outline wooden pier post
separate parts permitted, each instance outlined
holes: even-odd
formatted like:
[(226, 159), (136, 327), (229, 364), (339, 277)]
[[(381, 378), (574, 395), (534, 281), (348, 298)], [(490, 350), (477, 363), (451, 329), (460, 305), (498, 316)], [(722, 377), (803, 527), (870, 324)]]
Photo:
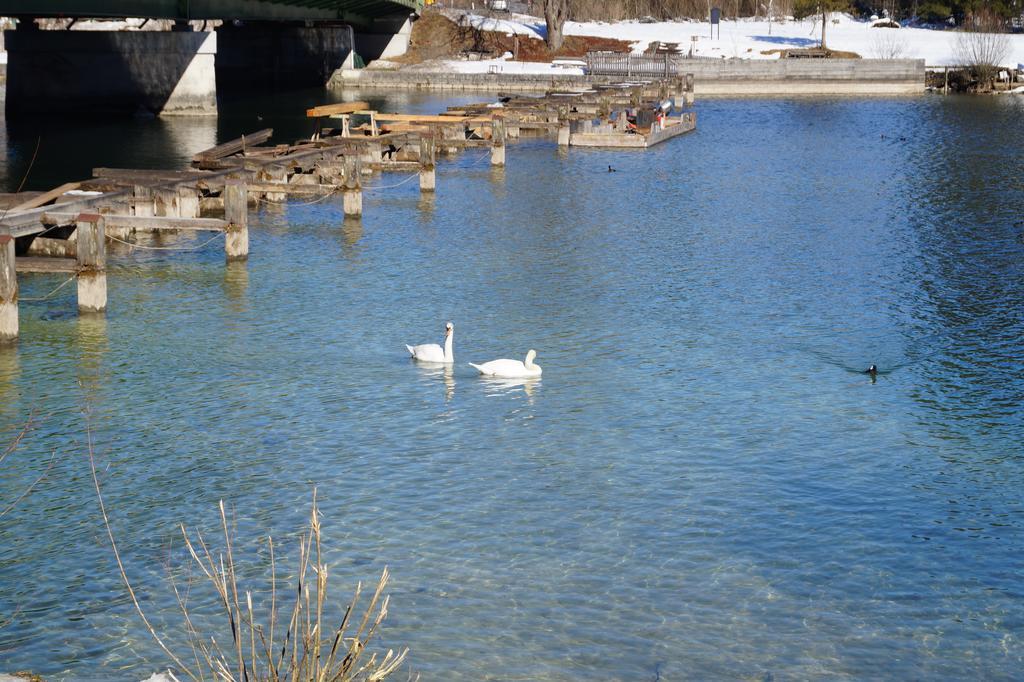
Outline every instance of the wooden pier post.
[(687, 73), (685, 76), (685, 101), (687, 105), (693, 105), (694, 101), (694, 73)]
[(343, 195), (343, 209), (345, 217), (360, 217), (362, 213), (361, 168), (360, 157), (345, 157), (345, 173)]
[(507, 126), (506, 133), (507, 139), (520, 139), (520, 127), (518, 118), (513, 118), (507, 121)]
[(225, 230), (225, 252), (227, 261), (238, 261), (247, 259), (249, 250), (249, 243), (247, 221), (248, 213), (246, 184), (240, 180), (228, 180), (223, 190), (225, 218), (228, 224)]
[(158, 188), (152, 190), (154, 199), (154, 215), (158, 216), (173, 217), (178, 217), (180, 214), (178, 204), (178, 192), (174, 189), (164, 189)]
[[(289, 179), (288, 168), (283, 165), (274, 164), (265, 166), (256, 176), (261, 180), (273, 184), (287, 184)], [(272, 202), (284, 202), (287, 198), (287, 194), (283, 192), (267, 192), (263, 194), (263, 198)]]
[(570, 138), (570, 127), (568, 121), (560, 121), (559, 124), (557, 142), (558, 146), (568, 146)]
[(135, 185), (133, 189), (134, 200), (133, 203), (133, 215), (144, 217), (150, 217), (154, 215), (153, 193), (151, 187), (140, 185)]
[(419, 154), (420, 162), (419, 183), (421, 193), (434, 192), (436, 188), (435, 139), (432, 135), (425, 134), (420, 137), (420, 145)]
[(500, 118), (495, 118), (492, 122), (492, 135), (491, 166), (505, 166), (506, 152), (505, 138), (506, 134), (506, 128), (504, 119)]
[[(445, 126), (443, 134), (446, 140), (465, 140), (465, 132), (464, 125), (460, 124), (459, 126)], [(445, 154), (449, 156), (454, 156), (460, 151), (460, 147), (446, 146), (445, 149)]]
[(178, 197), (178, 206), (179, 216), (183, 218), (195, 218), (199, 217), (199, 197), (198, 190), (194, 187), (186, 185), (179, 185), (177, 189)]
[(18, 287), (16, 271), (15, 248), (15, 239), (9, 235), (0, 235), (0, 343), (12, 342), (17, 339), (19, 331), (18, 304)]
[(570, 138), (570, 128), (568, 118), (568, 108), (564, 106), (560, 106), (558, 109), (558, 119), (559, 127), (557, 133), (557, 142), (558, 146), (568, 146)]
[(371, 167), (375, 164), (379, 164), (382, 160), (383, 156), (383, 150), (380, 142), (367, 142), (362, 145), (362, 152), (361, 159), (364, 166)]
[(93, 213), (81, 213), (76, 221), (78, 270), (77, 279), (77, 290), (78, 308), (80, 313), (94, 313), (105, 312), (107, 305), (106, 255), (106, 240), (103, 216)]

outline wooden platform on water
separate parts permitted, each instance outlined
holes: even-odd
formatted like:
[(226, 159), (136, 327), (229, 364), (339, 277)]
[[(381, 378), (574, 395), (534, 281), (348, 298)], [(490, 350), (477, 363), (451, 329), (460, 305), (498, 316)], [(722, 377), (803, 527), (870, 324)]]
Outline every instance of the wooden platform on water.
[(666, 117), (663, 123), (655, 123), (647, 129), (633, 130), (634, 129), (621, 130), (613, 122), (570, 133), (569, 146), (642, 149), (647, 148), (692, 131), (696, 129), (696, 118), (693, 112), (685, 112), (677, 117)]

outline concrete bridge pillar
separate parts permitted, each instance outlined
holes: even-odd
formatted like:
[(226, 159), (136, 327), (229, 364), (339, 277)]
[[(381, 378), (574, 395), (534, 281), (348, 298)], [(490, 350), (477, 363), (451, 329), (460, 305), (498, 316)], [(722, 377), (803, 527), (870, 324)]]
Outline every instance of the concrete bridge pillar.
[(262, 90), (279, 90), (323, 86), (335, 71), (351, 60), (353, 53), (354, 33), (352, 27), (347, 25), (304, 26), (278, 22), (246, 22), (236, 25), (230, 21), (218, 28), (217, 82), (221, 92), (257, 89)]
[[(6, 107), (8, 117), (29, 116), (41, 113), (95, 114), (200, 115), (217, 114), (215, 67), (217, 37), (213, 32), (105, 31), (31, 30), (20, 29), (3, 33), (8, 55)], [(20, 25), (35, 27), (34, 22), (24, 20)]]

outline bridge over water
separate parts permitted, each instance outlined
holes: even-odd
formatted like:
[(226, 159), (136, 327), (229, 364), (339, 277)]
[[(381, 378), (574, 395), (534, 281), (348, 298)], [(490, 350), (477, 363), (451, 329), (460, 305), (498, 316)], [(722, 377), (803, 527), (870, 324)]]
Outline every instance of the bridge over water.
[[(0, 0), (0, 15), (18, 18), (17, 29), (3, 34), (8, 55), (6, 104), (8, 117), (33, 116), (42, 113), (215, 114), (218, 92), (323, 85), (338, 68), (354, 68), (357, 63), (404, 53), (411, 33), (411, 23), (423, 9), (424, 0), (63, 0)], [(66, 30), (41, 30), (35, 18), (122, 19), (129, 17), (174, 20), (174, 30), (74, 30), (74, 21)], [(218, 20), (215, 31), (209, 20)]]
[(134, 17), (160, 19), (187, 20), (300, 21), (339, 21), (356, 24), (367, 24), (378, 18), (421, 12), (423, 8), (424, 0), (131, 0), (127, 2), (112, 0), (0, 0), (0, 16), (35, 17), (112, 18)]

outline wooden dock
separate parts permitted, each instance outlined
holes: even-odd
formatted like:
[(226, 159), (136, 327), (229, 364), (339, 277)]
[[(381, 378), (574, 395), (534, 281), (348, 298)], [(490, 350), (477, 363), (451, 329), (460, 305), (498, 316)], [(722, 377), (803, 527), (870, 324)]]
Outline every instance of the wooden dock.
[(677, 116), (661, 116), (644, 128), (631, 123), (624, 117), (614, 123), (603, 123), (595, 126), (589, 121), (584, 121), (581, 125), (570, 132), (569, 145), (574, 146), (620, 148), (647, 148), (668, 140), (679, 135), (696, 130), (696, 120), (694, 112), (683, 112)]
[(223, 234), (225, 261), (245, 261), (249, 255), (248, 208), (252, 204), (285, 202), (291, 196), (314, 202), (340, 194), (346, 219), (359, 220), (363, 211), (363, 177), (374, 173), (397, 172), (409, 175), (399, 185), (418, 177), (420, 193), (435, 192), (437, 155), (455, 155), (466, 149), (486, 149), (493, 168), (505, 166), (507, 144), (525, 134), (555, 136), (560, 146), (648, 147), (695, 128), (695, 116), (691, 111), (656, 118), (668, 102), (678, 111), (693, 103), (693, 77), (615, 84), (578, 92), (550, 92), (541, 97), (502, 97), (500, 101), (452, 107), (446, 112), (430, 115), (377, 112), (364, 102), (330, 104), (307, 109), (307, 117), (318, 120), (317, 132), (308, 139), (271, 146), (272, 129), (259, 130), (194, 154), (190, 168), (159, 170), (94, 167), (91, 178), (65, 184), (50, 191), (0, 195), (0, 344), (18, 338), (18, 276), (33, 273), (62, 274), (69, 278), (45, 299), (76, 279), (79, 312), (103, 313), (107, 306), (107, 244), (120, 244), (130, 248), (153, 248), (132, 241), (137, 232), (204, 231)]

